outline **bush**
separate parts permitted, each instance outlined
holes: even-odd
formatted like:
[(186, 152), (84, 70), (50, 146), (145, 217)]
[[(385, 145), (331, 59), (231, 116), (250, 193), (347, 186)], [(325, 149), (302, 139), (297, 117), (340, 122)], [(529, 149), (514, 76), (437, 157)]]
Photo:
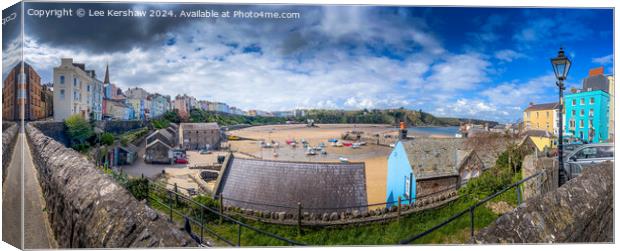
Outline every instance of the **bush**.
[(168, 127), (170, 123), (171, 122), (165, 119), (155, 119), (151, 121), (152, 126), (156, 129), (163, 129)]
[[(219, 210), (219, 205), (220, 205), (219, 201), (210, 197), (202, 195), (199, 195), (192, 198), (194, 201), (214, 210)], [(191, 206), (193, 210), (191, 210), (197, 214), (199, 214), (200, 210), (202, 210), (204, 219), (207, 221), (218, 219), (220, 217), (216, 214), (193, 203), (192, 202)], [(201, 216), (199, 215), (195, 215), (199, 218)]]
[(101, 144), (110, 146), (111, 145), (114, 143), (114, 135), (106, 132), (101, 135), (101, 140), (100, 138)]
[(128, 143), (132, 143), (143, 136), (147, 134), (149, 130), (148, 129), (147, 127), (143, 127), (123, 134), (123, 135), (120, 136), (121, 144), (123, 145), (127, 145)]
[(89, 122), (77, 114), (68, 117), (65, 121), (65, 125), (67, 129), (67, 133), (71, 142), (71, 147), (79, 151), (79, 149), (88, 148), (88, 144), (84, 145), (87, 139), (93, 135), (93, 129)]
[(126, 187), (135, 198), (139, 200), (148, 199), (148, 191), (149, 193), (148, 184), (148, 180), (144, 178), (138, 178), (136, 179), (131, 179), (127, 181), (126, 186)]

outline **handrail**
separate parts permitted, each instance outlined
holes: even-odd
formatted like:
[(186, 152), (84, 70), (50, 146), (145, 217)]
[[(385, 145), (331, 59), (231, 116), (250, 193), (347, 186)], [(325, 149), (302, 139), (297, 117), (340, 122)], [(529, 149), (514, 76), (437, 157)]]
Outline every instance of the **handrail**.
[(236, 224), (244, 227), (254, 231), (268, 236), (294, 245), (303, 246), (307, 244), (285, 238), (280, 236), (257, 228), (239, 221), (225, 214), (220, 214), (219, 211), (204, 205), (195, 201), (183, 194), (177, 193), (179, 192), (172, 191), (157, 184), (151, 183), (151, 184), (170, 193), (180, 197), (202, 208), (207, 210), (212, 213)]
[[(415, 235), (411, 237), (399, 241), (399, 244), (408, 244), (431, 233), (453, 221), (457, 219), (463, 215), (469, 212), (471, 216), (472, 216), (475, 209), (480, 206), (492, 199), (521, 184), (533, 178), (543, 174), (543, 172), (539, 172), (508, 186), (492, 195), (485, 197), (485, 198), (464, 210), (455, 214), (446, 220), (428, 229), (421, 233)], [(471, 229), (471, 236), (473, 240), (474, 227), (473, 222), (473, 217), (472, 217)]]
[[(369, 204), (351, 206), (333, 207), (303, 207), (304, 210), (336, 210), (358, 208), (369, 207), (386, 205), (391, 204), (398, 203), (397, 199), (396, 201), (385, 202)], [(226, 200), (255, 205), (276, 207), (281, 208), (293, 209), (297, 209), (297, 207), (288, 206), (282, 205), (278, 205), (265, 203), (253, 202), (224, 197), (223, 199)], [(454, 185), (442, 190), (420, 196), (418, 196), (411, 198), (406, 198), (402, 200), (416, 200), (428, 197), (448, 191), (455, 190), (458, 186)]]

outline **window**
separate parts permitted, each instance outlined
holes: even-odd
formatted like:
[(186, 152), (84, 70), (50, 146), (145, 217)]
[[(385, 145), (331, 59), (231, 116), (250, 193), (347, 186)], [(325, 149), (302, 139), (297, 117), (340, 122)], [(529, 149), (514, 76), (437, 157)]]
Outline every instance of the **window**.
[(597, 147), (597, 153), (596, 157), (599, 158), (613, 158), (614, 154), (614, 147), (612, 146), (600, 146), (602, 147)]
[(579, 125), (580, 123), (580, 128), (583, 128), (584, 126), (584, 121), (582, 120), (580, 120), (580, 121)]
[(576, 104), (576, 99), (572, 99), (572, 105), (575, 106)]
[(405, 178), (405, 195), (408, 199), (410, 196), (410, 178), (411, 177), (407, 176)]
[(581, 109), (580, 112), (580, 116), (584, 116), (585, 114), (585, 113), (584, 109)]
[(78, 101), (79, 100), (79, 96), (77, 91), (74, 90), (73, 94), (74, 100)]
[(596, 98), (592, 97), (590, 98), (590, 102), (588, 103), (593, 104), (595, 103), (595, 99)]
[(594, 127), (594, 123), (592, 119), (589, 120), (589, 126), (588, 124), (589, 128), (593, 128)]
[(577, 158), (575, 159), (581, 159), (596, 158), (597, 154), (597, 147), (588, 147), (578, 151), (574, 156)]
[(90, 85), (87, 85), (87, 92), (90, 92)]
[(549, 111), (547, 111), (546, 113), (547, 119), (549, 116)]
[(594, 116), (594, 109), (589, 109), (589, 114), (587, 115), (591, 117)]
[(572, 110), (571, 112), (572, 116), (576, 116), (576, 110)]
[(580, 100), (580, 105), (584, 105), (585, 104), (585, 100), (586, 99), (582, 98)]
[(62, 89), (60, 91), (60, 99), (63, 100), (64, 100), (65, 96), (65, 91), (66, 90)]
[(536, 118), (539, 118), (539, 112), (536, 112)]
[(77, 78), (74, 77), (73, 81), (74, 87), (77, 87)]
[(65, 76), (61, 75), (60, 78), (60, 84), (65, 84)]

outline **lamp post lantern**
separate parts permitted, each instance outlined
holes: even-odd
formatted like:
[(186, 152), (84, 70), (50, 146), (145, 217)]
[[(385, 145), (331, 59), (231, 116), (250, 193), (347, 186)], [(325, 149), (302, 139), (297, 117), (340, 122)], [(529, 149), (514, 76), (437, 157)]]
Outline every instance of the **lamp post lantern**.
[(563, 111), (564, 107), (563, 100), (563, 91), (565, 88), (563, 81), (567, 78), (567, 75), (571, 66), (571, 62), (569, 58), (566, 57), (563, 48), (559, 49), (557, 57), (551, 59), (551, 63), (553, 67), (554, 73), (557, 79), (556, 85), (558, 86), (559, 92), (559, 102), (558, 141), (558, 154), (559, 168), (558, 172), (559, 178), (559, 186), (565, 183), (566, 179), (566, 172), (564, 168), (563, 155)]

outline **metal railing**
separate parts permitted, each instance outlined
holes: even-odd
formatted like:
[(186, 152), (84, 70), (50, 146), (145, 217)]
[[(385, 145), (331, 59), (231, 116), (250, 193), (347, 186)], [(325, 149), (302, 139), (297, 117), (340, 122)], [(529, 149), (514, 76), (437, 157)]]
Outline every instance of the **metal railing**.
[[(364, 208), (393, 205), (394, 206), (400, 202), (401, 203), (407, 201), (410, 203), (415, 200), (415, 201), (436, 195), (450, 191), (455, 191), (459, 187), (455, 185), (444, 189), (420, 196), (416, 196), (409, 198), (404, 198), (404, 199), (386, 202), (368, 204), (356, 205), (351, 205), (335, 207), (302, 207), (303, 210), (343, 210), (359, 208)], [(299, 207), (297, 206), (281, 205), (248, 201), (231, 198), (222, 196), (224, 201), (229, 201), (243, 203), (251, 205), (264, 206), (287, 209), (296, 209)], [(297, 202), (294, 204), (298, 204), (301, 202)]]
[[(174, 214), (180, 215), (184, 219), (192, 224), (197, 225), (200, 230), (200, 237), (191, 233), (193, 238), (201, 244), (205, 244), (204, 237), (205, 231), (218, 239), (231, 246), (241, 246), (242, 229), (244, 228), (249, 230), (269, 237), (289, 245), (302, 246), (306, 244), (283, 237), (260, 229), (235, 219), (225, 214), (221, 205), (219, 209), (215, 209), (195, 201), (188, 196), (178, 192), (178, 190), (171, 190), (148, 179), (148, 192), (149, 198), (156, 203), (160, 204), (168, 210), (169, 220), (174, 222)], [(237, 226), (236, 240), (232, 240), (217, 232), (213, 229), (209, 228), (205, 219), (205, 213), (211, 214), (219, 218), (219, 225), (228, 222)], [(194, 217), (174, 208), (182, 203), (190, 204), (198, 207), (200, 213), (199, 220)], [(153, 193), (156, 191), (162, 192), (167, 195), (164, 202)]]
[(403, 244), (408, 244), (428, 235), (433, 232), (458, 219), (464, 215), (469, 213), (470, 223), (470, 240), (473, 244), (475, 241), (475, 225), (474, 227), (475, 219), (475, 209), (480, 206), (484, 204), (494, 198), (508, 191), (513, 188), (516, 190), (517, 204), (521, 204), (521, 190), (518, 186), (533, 178), (543, 174), (543, 172), (539, 172), (528, 177), (510, 185), (499, 191), (479, 201), (466, 209), (459, 212), (455, 214), (446, 220), (428, 229), (423, 232), (402, 240), (398, 243)]

